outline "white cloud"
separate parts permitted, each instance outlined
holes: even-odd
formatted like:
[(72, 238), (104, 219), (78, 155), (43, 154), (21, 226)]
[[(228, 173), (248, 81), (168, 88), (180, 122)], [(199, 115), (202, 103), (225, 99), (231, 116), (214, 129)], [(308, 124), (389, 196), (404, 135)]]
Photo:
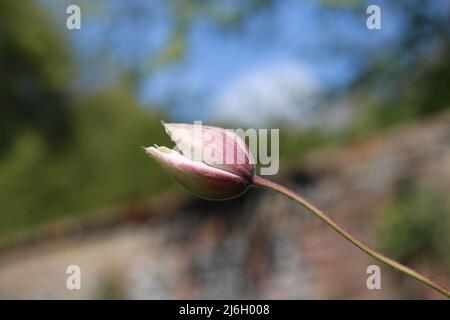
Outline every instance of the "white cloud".
[(299, 126), (307, 125), (312, 101), (319, 92), (318, 82), (313, 74), (304, 66), (296, 62), (290, 60), (262, 65), (245, 70), (234, 79), (227, 83), (210, 102), (212, 117), (218, 120), (236, 123), (246, 126), (253, 126), (260, 127), (273, 122), (295, 123)]

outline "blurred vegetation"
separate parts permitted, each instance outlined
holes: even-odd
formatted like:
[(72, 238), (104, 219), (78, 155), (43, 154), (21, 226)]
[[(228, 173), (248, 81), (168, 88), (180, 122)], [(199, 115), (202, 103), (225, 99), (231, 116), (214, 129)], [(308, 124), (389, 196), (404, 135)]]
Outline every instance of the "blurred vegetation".
[(120, 300), (127, 299), (126, 291), (122, 282), (122, 278), (115, 272), (111, 272), (104, 276), (99, 286), (98, 295), (99, 299), (106, 300)]
[(57, 146), (65, 142), (71, 131), (71, 124), (70, 109), (66, 108), (69, 97), (68, 85), (72, 72), (72, 65), (67, 57), (66, 46), (52, 21), (51, 17), (38, 3), (27, 1), (0, 1), (0, 96), (1, 106), (0, 129), (0, 148), (2, 152), (0, 156), (4, 154), (14, 141), (17, 135), (23, 130), (30, 130), (44, 138), (47, 146)]
[(450, 26), (449, 22), (450, 14), (444, 8), (449, 6), (444, 0), (399, 0), (391, 3), (393, 11), (402, 17), (401, 34), (396, 42), (385, 48), (377, 54), (366, 53), (363, 59), (372, 56), (363, 64), (364, 68), (351, 86), (357, 91), (364, 106), (360, 109), (361, 122), (358, 126), (358, 132), (368, 132), (414, 119), (423, 119), (442, 111), (450, 109), (450, 47)]
[(0, 3), (0, 58), (1, 99), (0, 136), (1, 150), (0, 161), (0, 237), (14, 231), (43, 224), (55, 218), (91, 213), (92, 210), (147, 196), (162, 189), (167, 182), (161, 171), (146, 158), (140, 146), (147, 145), (149, 141), (161, 143), (166, 138), (159, 124), (164, 115), (149, 112), (138, 106), (133, 93), (126, 84), (121, 84), (93, 96), (78, 98), (71, 93), (70, 80), (71, 59), (65, 52), (65, 44), (52, 27), (49, 16), (34, 3), (27, 1), (8, 1)]
[(393, 200), (385, 211), (378, 227), (378, 238), (383, 252), (394, 258), (405, 263), (428, 260), (442, 263), (450, 269), (450, 253), (448, 249), (450, 246), (450, 225), (449, 204), (440, 193), (432, 191), (428, 188), (413, 187), (408, 190), (405, 190)]
[(167, 182), (161, 171), (146, 158), (140, 146), (152, 141), (160, 142), (165, 138), (160, 126), (161, 116), (148, 114), (137, 107), (130, 95), (119, 90), (113, 90), (83, 101), (72, 110), (73, 138), (62, 150), (55, 153), (47, 152), (42, 138), (24, 130), (17, 138), (10, 151), (0, 159), (0, 208), (0, 234), (25, 227), (37, 225), (61, 216), (87, 213), (91, 210), (120, 203), (130, 199), (145, 197), (165, 186)]
[[(264, 0), (233, 2), (234, 6), (218, 1), (171, 1), (170, 8), (174, 26), (166, 43), (153, 57), (130, 65), (128, 70), (119, 70), (121, 74), (111, 87), (91, 95), (74, 91), (72, 81), (78, 72), (70, 52), (70, 45), (59, 32), (52, 17), (39, 2), (27, 0), (16, 1), (8, 0), (0, 2), (0, 189), (0, 238), (10, 233), (43, 224), (62, 217), (90, 214), (97, 209), (126, 201), (150, 196), (171, 184), (163, 172), (144, 156), (140, 146), (153, 142), (164, 144), (167, 139), (158, 121), (165, 116), (150, 109), (143, 109), (136, 100), (135, 83), (154, 70), (183, 59), (188, 41), (190, 25), (201, 16), (222, 32), (241, 32), (246, 19), (256, 12), (267, 11), (273, 7), (274, 1)], [(396, 46), (370, 59), (371, 55), (352, 48), (344, 48), (348, 54), (365, 59), (361, 74), (350, 87), (338, 94), (354, 94), (361, 105), (361, 116), (344, 132), (337, 134), (315, 128), (299, 134), (281, 132), (282, 145), (279, 154), (285, 159), (295, 159), (300, 155), (325, 144), (340, 142), (362, 134), (368, 134), (403, 121), (415, 120), (448, 109), (450, 105), (450, 44), (449, 24), (446, 15), (437, 15), (424, 9), (433, 1), (399, 1), (394, 5), (399, 7), (405, 16), (405, 30)], [(361, 8), (352, 1), (324, 1), (324, 10)], [(412, 223), (422, 223), (421, 219), (444, 219), (438, 209), (429, 216), (408, 219)], [(109, 50), (106, 46), (97, 61), (106, 61)], [(142, 4), (127, 4), (141, 12)], [(401, 221), (403, 209), (392, 215)], [(403, 252), (393, 252), (397, 255), (408, 254), (407, 244)], [(426, 228), (434, 228), (433, 222), (425, 222)], [(127, 17), (125, 10), (119, 12), (130, 21), (134, 16)], [(107, 27), (110, 38), (117, 34)], [(114, 19), (112, 29), (121, 22)], [(398, 227), (396, 220), (388, 223)]]

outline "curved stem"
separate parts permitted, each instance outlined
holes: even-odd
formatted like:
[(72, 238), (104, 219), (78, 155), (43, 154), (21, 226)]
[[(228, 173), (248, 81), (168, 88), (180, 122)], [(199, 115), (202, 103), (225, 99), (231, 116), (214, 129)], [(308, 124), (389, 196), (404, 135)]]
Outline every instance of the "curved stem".
[(356, 238), (324, 213), (299, 195), (287, 188), (263, 178), (255, 176), (253, 180), (254, 185), (275, 191), (287, 197), (308, 209), (310, 211), (341, 235), (357, 247), (373, 258), (392, 267), (397, 270), (425, 284), (449, 298), (450, 298), (450, 291), (445, 287), (434, 282), (410, 268), (403, 265), (392, 259), (385, 256), (369, 247), (364, 243)]

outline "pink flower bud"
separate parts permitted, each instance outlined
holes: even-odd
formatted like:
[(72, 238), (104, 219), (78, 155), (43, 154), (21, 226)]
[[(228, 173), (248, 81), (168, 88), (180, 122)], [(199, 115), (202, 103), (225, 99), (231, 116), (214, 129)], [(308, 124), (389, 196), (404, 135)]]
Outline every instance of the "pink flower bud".
[(244, 141), (234, 132), (220, 128), (208, 126), (184, 124), (163, 124), (167, 132), (178, 150), (173, 150), (166, 147), (152, 147), (144, 148), (148, 154), (157, 160), (175, 180), (189, 191), (200, 197), (213, 200), (222, 200), (235, 197), (245, 192), (252, 183), (255, 167), (253, 158)]

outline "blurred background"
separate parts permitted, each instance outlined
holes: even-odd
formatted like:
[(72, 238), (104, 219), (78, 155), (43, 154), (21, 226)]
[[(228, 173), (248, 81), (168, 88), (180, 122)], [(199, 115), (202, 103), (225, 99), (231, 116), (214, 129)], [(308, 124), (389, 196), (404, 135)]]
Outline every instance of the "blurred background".
[[(159, 121), (188, 122), (199, 121), (228, 128), (280, 128), (280, 173), (272, 179), (293, 188), (335, 218), (365, 242), (442, 283), (450, 286), (450, 2), (446, 0), (422, 1), (293, 0), (203, 1), (109, 1), (5, 0), (0, 2), (0, 298), (77, 299), (251, 298), (292, 299), (432, 299), (441, 297), (429, 289), (381, 264), (381, 290), (368, 290), (366, 267), (376, 263), (299, 206), (276, 194), (254, 189), (237, 199), (223, 202), (210, 202), (193, 197), (181, 189), (140, 149), (140, 145), (171, 145)], [(66, 289), (66, 267), (77, 264), (81, 269), (81, 290)], [(73, 3), (81, 7), (81, 30), (68, 30), (66, 8)], [(380, 5), (382, 30), (369, 30), (366, 26), (368, 5)]]

